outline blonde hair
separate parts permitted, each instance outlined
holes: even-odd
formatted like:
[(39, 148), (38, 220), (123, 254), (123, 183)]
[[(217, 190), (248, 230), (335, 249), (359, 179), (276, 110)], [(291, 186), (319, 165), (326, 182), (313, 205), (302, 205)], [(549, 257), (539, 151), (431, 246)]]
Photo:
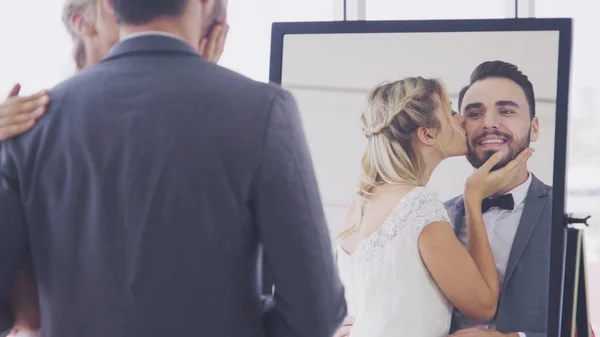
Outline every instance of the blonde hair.
[(442, 125), (436, 114), (437, 108), (442, 108), (448, 121), (451, 122), (452, 110), (445, 87), (441, 81), (434, 79), (427, 79), (420, 77), (410, 77), (394, 82), (381, 84), (370, 93), (366, 110), (361, 117), (363, 131), (367, 139), (366, 149), (363, 156), (361, 166), (361, 178), (359, 184), (358, 194), (361, 202), (360, 207), (361, 218), (353, 227), (341, 233), (340, 236), (348, 235), (360, 227), (364, 211), (364, 202), (372, 192), (375, 187), (384, 184), (423, 186), (424, 160), (414, 149), (415, 133), (419, 127), (439, 130)]
[(62, 20), (67, 30), (75, 44), (73, 54), (77, 69), (80, 70), (85, 67), (86, 57), (83, 41), (78, 37), (71, 21), (72, 16), (77, 13), (84, 14), (90, 9), (93, 9), (96, 3), (96, 0), (66, 0), (66, 1), (63, 7), (62, 16)]

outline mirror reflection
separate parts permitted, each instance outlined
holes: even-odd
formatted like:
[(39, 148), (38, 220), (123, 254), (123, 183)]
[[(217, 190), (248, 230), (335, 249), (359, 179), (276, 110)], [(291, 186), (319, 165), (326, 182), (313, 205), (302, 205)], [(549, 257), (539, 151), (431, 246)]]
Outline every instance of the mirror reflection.
[(343, 34), (289, 34), (284, 37), (281, 85), (292, 92), (298, 101), (312, 155), (335, 248), (339, 271), (345, 286), (350, 316), (337, 334), (357, 337), (390, 336), (498, 336), (498, 332), (514, 336), (542, 336), (546, 335), (554, 152), (559, 35), (553, 31)]

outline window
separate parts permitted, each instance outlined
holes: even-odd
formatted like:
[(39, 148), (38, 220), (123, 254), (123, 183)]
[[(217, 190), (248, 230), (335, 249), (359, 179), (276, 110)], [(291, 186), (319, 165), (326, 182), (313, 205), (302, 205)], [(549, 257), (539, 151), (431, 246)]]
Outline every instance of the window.
[(588, 272), (589, 302), (591, 321), (597, 333), (600, 329), (600, 286), (595, 286), (600, 278), (600, 213), (597, 208), (600, 203), (600, 135), (600, 84), (597, 79), (600, 72), (600, 50), (592, 41), (596, 41), (596, 32), (600, 30), (600, 22), (597, 18), (600, 8), (600, 2), (596, 0), (579, 0), (575, 1), (561, 0), (536, 0), (535, 5), (535, 17), (574, 17), (572, 68), (571, 84), (567, 190), (567, 211), (576, 213), (591, 214), (592, 216), (585, 240)]
[(367, 0), (366, 16), (368, 20), (422, 20), (445, 19), (480, 19), (505, 18), (507, 11), (507, 0), (455, 0), (451, 1), (437, 0)]
[(270, 57), (270, 39), (272, 22), (291, 21), (334, 21), (336, 6), (335, 0), (229, 0), (229, 18), (230, 30), (224, 54), (220, 64), (233, 70), (260, 81), (268, 81)]

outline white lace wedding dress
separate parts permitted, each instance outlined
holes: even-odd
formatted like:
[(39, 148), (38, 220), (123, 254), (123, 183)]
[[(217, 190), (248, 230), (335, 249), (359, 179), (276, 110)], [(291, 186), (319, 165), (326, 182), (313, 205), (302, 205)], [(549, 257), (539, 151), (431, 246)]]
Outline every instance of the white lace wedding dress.
[(424, 227), (431, 223), (439, 221), (450, 221), (447, 211), (435, 193), (423, 187), (418, 187), (406, 194), (380, 228), (361, 243), (357, 250), (350, 256), (338, 244), (338, 267), (346, 292), (349, 315), (356, 318), (350, 337), (446, 337), (449, 331), (451, 316), (453, 308), (431, 277), (421, 258), (418, 247), (418, 237)]

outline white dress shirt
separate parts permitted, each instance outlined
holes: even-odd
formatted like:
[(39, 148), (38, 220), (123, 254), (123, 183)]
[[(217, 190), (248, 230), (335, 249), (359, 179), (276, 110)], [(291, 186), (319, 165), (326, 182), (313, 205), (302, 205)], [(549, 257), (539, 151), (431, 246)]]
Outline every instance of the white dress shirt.
[(142, 32), (134, 33), (123, 36), (121, 36), (120, 41), (124, 41), (125, 40), (143, 36), (155, 36), (157, 35), (169, 37), (181, 40), (185, 42), (185, 40), (181, 37), (177, 35), (170, 33), (162, 31), (146, 31)]
[[(505, 194), (512, 194), (514, 202), (514, 210), (506, 210), (495, 207), (493, 207), (483, 214), (483, 218), (495, 262), (499, 280), (499, 288), (503, 289), (504, 279), (511, 250), (525, 204), (525, 200), (532, 180), (532, 175), (529, 173), (527, 181)], [(487, 324), (480, 324), (463, 316), (460, 323), (460, 328), (478, 327), (488, 329), (495, 329), (495, 322), (491, 322)], [(467, 226), (462, 226), (458, 237), (462, 244), (467, 248)], [(520, 337), (525, 337), (525, 333), (519, 333)]]

